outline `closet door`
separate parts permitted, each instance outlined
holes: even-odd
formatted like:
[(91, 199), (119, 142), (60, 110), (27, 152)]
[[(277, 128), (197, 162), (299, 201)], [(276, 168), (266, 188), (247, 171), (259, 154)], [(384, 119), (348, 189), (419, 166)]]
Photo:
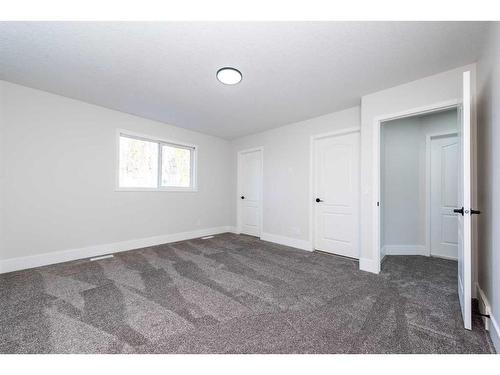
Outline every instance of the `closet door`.
[(430, 213), (431, 217), (430, 224), (430, 252), (431, 256), (435, 256), (450, 259), (457, 259), (457, 215), (452, 211), (457, 207), (458, 195), (457, 177), (458, 169), (458, 146), (456, 133), (448, 135), (431, 138), (430, 184), (431, 182), (430, 197)]

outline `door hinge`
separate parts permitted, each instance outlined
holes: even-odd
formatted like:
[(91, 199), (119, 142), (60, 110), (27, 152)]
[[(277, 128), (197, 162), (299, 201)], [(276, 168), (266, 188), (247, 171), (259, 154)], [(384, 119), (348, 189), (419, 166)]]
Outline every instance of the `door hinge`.
[(377, 207), (381, 206), (380, 205), (380, 202), (377, 202)]

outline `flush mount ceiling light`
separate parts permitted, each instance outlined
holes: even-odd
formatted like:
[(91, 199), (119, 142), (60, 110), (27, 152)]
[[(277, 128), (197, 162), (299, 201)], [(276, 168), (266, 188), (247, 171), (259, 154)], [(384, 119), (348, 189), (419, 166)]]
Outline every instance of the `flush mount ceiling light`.
[(234, 85), (239, 83), (242, 79), (242, 75), (240, 71), (234, 68), (230, 67), (224, 67), (220, 69), (219, 69), (216, 74), (217, 79), (222, 83), (228, 85)]

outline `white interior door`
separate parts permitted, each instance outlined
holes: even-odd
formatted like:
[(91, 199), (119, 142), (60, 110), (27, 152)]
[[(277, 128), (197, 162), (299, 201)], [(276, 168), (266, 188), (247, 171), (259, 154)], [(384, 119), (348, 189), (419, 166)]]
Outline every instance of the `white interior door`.
[(353, 258), (359, 258), (359, 176), (360, 172), (359, 151), (360, 136), (358, 132), (348, 134), (319, 139), (314, 142), (314, 156), (315, 226), (314, 230), (315, 236), (315, 249)]
[(254, 151), (242, 152), (239, 154), (238, 171), (238, 187), (239, 191), (238, 202), (239, 202), (238, 219), (239, 232), (250, 235), (260, 237), (261, 233), (261, 198), (262, 194), (261, 190), (262, 184), (262, 150), (252, 150)]
[(470, 72), (464, 72), (463, 77), (463, 102), (461, 110), (459, 112), (459, 121), (458, 144), (459, 153), (458, 200), (457, 219), (458, 217), (458, 291), (464, 325), (466, 329), (471, 329), (471, 273), (472, 269), (471, 258), (471, 250), (472, 246), (471, 235), (471, 138), (471, 91)]
[(453, 211), (458, 205), (458, 188), (457, 184), (458, 176), (458, 147), (456, 134), (431, 138), (430, 183), (430, 237), (431, 241), (430, 245), (430, 255), (451, 259), (457, 259), (457, 247), (458, 239), (457, 216)]

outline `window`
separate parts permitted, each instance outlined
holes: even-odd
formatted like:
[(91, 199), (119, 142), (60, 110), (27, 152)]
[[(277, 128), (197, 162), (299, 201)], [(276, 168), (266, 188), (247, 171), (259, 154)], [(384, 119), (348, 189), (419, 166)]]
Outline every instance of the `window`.
[(156, 188), (158, 183), (158, 158), (159, 152), (158, 143), (120, 135), (120, 172), (119, 187)]
[(195, 167), (196, 151), (196, 146), (154, 139), (129, 133), (119, 132), (118, 190), (148, 190), (171, 191), (196, 191)]

